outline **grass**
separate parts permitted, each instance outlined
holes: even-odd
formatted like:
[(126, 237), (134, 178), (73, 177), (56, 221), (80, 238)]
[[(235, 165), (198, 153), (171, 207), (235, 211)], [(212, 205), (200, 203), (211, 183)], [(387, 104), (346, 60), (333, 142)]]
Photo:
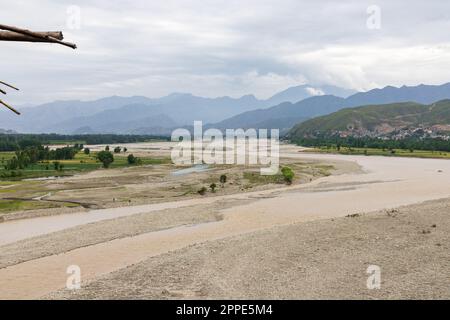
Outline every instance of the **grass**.
[(58, 207), (58, 205), (47, 202), (34, 201), (18, 200), (2, 200), (4, 199), (0, 200), (0, 212), (4, 213), (7, 212), (26, 210), (40, 209)]
[(6, 199), (0, 199), (0, 214), (5, 213), (17, 211), (33, 210), (40, 209), (45, 209), (61, 207), (61, 206), (68, 207), (77, 207), (77, 204), (66, 202), (68, 203), (62, 202), (54, 203), (45, 201), (31, 200), (25, 200), (17, 199), (12, 200)]
[(356, 148), (342, 147), (338, 151), (336, 147), (316, 147), (311, 150), (307, 150), (303, 152), (310, 152), (329, 153), (333, 154), (356, 155), (379, 156), (387, 156), (408, 157), (427, 158), (431, 158), (450, 159), (450, 152), (437, 151), (425, 150), (413, 150), (413, 151), (405, 149), (393, 149), (393, 152), (387, 149), (365, 148)]

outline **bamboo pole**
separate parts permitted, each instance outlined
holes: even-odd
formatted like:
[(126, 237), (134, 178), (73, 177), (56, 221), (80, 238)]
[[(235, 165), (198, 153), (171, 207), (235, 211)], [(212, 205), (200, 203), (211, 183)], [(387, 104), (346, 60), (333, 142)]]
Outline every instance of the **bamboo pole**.
[(6, 107), (18, 115), (20, 115), (20, 112), (15, 109), (6, 103), (4, 101), (0, 100), (0, 104), (4, 105)]
[[(47, 42), (47, 40), (44, 40), (40, 38), (33, 37), (15, 32), (7, 31), (0, 31), (0, 41), (10, 41), (31, 42)], [(63, 40), (64, 38), (62, 32), (58, 31), (56, 32), (34, 32), (37, 34), (44, 37), (50, 37), (54, 38), (58, 40)]]
[(2, 81), (0, 81), (0, 84), (2, 84), (6, 86), (16, 90), (19, 91), (19, 89), (14, 86)]
[(0, 24), (0, 30), (4, 30), (21, 34), (22, 35), (42, 40), (42, 42), (56, 43), (75, 49), (77, 48), (76, 44), (71, 43), (60, 40), (49, 35), (47, 35), (35, 32), (28, 30), (6, 25)]

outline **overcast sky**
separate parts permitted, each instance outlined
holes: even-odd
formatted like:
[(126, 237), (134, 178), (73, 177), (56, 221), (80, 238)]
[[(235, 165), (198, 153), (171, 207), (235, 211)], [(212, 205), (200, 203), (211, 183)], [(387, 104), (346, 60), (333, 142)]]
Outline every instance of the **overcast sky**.
[[(260, 98), (265, 98), (289, 86), (301, 84), (329, 84), (360, 90), (391, 85), (441, 84), (450, 81), (450, 1), (357, 1), (241, 0), (207, 1), (137, 0), (133, 1), (107, 0), (76, 1), (81, 19), (77, 18), (77, 8), (70, 7), (75, 1), (53, 0), (30, 1), (26, 0), (1, 0), (0, 23), (19, 26), (38, 31), (62, 30), (67, 41), (77, 43), (79, 49), (73, 50), (59, 45), (0, 42), (1, 79), (21, 87), (21, 93), (10, 93), (7, 100), (16, 104), (30, 103), (34, 104), (61, 99), (93, 99), (110, 95), (159, 97), (172, 92), (188, 92), (198, 95), (211, 97), (228, 95), (235, 97), (251, 93)], [(379, 23), (372, 7), (367, 14), (368, 7), (374, 4), (379, 7), (381, 13)]]

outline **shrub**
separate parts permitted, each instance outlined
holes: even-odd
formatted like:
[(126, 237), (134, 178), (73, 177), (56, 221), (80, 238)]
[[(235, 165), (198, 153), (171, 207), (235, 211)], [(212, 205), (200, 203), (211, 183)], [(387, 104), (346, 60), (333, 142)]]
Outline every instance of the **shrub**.
[(215, 193), (215, 190), (217, 186), (215, 183), (212, 183), (210, 186), (211, 192)]
[(291, 184), (293, 180), (295, 174), (294, 174), (293, 170), (289, 167), (283, 167), (281, 170), (282, 175), (284, 179), (287, 184)]
[(200, 195), (204, 195), (206, 193), (207, 189), (204, 187), (203, 187), (197, 191)]

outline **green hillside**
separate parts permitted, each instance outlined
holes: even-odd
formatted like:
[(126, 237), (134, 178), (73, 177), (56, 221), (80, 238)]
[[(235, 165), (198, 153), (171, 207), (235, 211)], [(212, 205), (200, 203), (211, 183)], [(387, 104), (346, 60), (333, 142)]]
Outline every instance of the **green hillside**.
[(420, 128), (425, 129), (436, 134), (441, 132), (450, 131), (450, 100), (443, 100), (429, 105), (424, 105), (412, 102), (378, 105), (373, 105), (343, 109), (334, 113), (309, 120), (296, 125), (288, 132), (288, 137), (294, 140), (306, 137), (339, 135), (343, 136), (387, 136), (401, 132), (405, 135), (411, 133)]

